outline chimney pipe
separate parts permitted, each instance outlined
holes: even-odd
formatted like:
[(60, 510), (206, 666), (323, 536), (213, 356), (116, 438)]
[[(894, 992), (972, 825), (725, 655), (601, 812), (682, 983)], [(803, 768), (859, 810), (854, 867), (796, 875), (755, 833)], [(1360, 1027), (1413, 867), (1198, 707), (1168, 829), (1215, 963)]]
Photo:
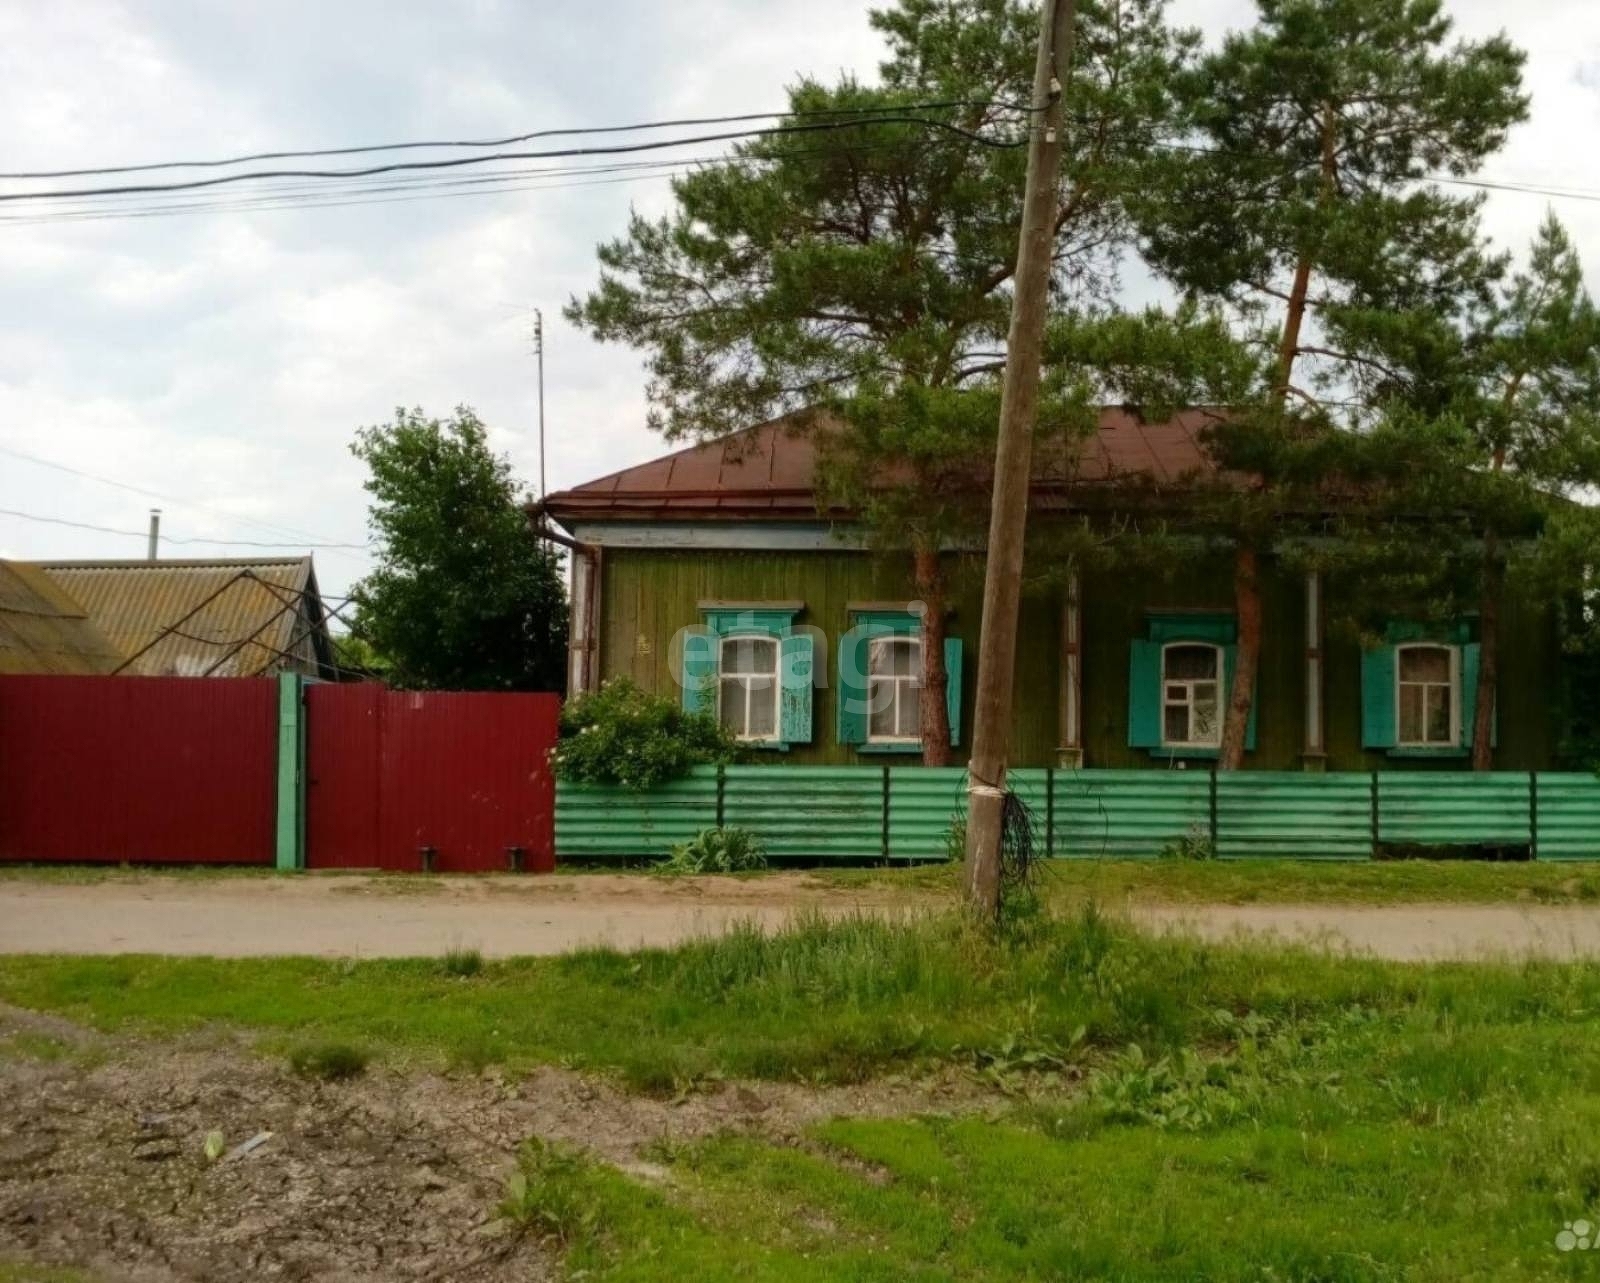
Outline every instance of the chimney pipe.
[(147, 552), (147, 561), (154, 562), (158, 560), (158, 551), (161, 509), (157, 508), (150, 509)]

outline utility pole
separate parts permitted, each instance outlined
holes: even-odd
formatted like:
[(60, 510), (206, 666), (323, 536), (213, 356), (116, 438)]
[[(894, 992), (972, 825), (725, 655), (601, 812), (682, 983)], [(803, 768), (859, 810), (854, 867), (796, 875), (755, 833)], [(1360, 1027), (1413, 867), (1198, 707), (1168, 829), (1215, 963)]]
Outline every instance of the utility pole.
[(154, 562), (158, 560), (160, 522), (162, 510), (158, 508), (151, 508), (149, 514), (149, 520), (147, 546), (147, 561)]
[(542, 312), (539, 308), (534, 308), (534, 337), (537, 360), (539, 451), (539, 497), (542, 501), (546, 494), (544, 383), (544, 336)]
[(982, 615), (973, 746), (968, 768), (967, 885), (970, 904), (977, 913), (993, 919), (999, 911), (1002, 825), (1011, 718), (1016, 639), (1034, 427), (1036, 419), (1062, 151), (1063, 91), (1071, 60), (1077, 0), (1044, 0), (1032, 100), (1038, 116), (1031, 136), (998, 432)]

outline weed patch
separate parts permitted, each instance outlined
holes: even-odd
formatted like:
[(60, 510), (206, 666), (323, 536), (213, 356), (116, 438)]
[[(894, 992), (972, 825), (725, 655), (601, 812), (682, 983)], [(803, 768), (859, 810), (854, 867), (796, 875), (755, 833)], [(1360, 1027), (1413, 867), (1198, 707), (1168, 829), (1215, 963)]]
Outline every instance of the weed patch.
[(445, 975), (460, 978), (469, 978), (477, 975), (483, 970), (484, 960), (481, 951), (475, 948), (452, 946), (443, 955), (440, 963), (441, 969)]
[(297, 1047), (289, 1053), (289, 1065), (297, 1075), (328, 1081), (336, 1081), (354, 1078), (364, 1073), (369, 1061), (368, 1052), (349, 1044), (330, 1042)]

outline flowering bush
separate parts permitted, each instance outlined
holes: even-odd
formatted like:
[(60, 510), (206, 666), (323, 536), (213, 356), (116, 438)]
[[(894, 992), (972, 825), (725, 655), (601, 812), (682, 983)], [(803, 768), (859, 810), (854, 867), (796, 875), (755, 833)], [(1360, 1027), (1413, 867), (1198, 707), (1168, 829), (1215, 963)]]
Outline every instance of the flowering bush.
[(567, 703), (560, 718), (560, 737), (550, 759), (557, 778), (571, 782), (620, 785), (641, 791), (684, 775), (695, 765), (728, 763), (736, 759), (737, 747), (733, 738), (711, 715), (685, 712), (674, 700), (642, 691), (633, 681), (619, 677), (608, 680), (596, 691), (580, 695)]

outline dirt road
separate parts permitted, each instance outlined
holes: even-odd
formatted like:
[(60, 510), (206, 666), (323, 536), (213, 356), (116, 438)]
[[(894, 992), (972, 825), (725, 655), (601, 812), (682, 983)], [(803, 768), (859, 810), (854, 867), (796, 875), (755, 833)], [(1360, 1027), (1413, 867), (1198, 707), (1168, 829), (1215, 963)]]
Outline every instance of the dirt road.
[(161, 953), (182, 955), (372, 957), (437, 955), (452, 947), (476, 948), (487, 956), (548, 955), (599, 944), (625, 949), (669, 945), (752, 921), (771, 928), (806, 910), (838, 915), (859, 911), (888, 911), (917, 903), (914, 897), (885, 887), (845, 891), (802, 874), (776, 875), (754, 880), (593, 874), (549, 877), (451, 877), (403, 879), (364, 876), (224, 877), (151, 876), (78, 883), (17, 879), (0, 882), (0, 953)]
[[(668, 879), (634, 875), (401, 879), (362, 876), (258, 878), (117, 877), (77, 884), (20, 878), (0, 881), (0, 952), (135, 953), (236, 956), (291, 954), (355, 957), (436, 955), (452, 947), (476, 948), (488, 956), (548, 955), (598, 943), (625, 948), (669, 945), (749, 921), (773, 928), (797, 913), (907, 912), (941, 903), (931, 893), (882, 885), (845, 888), (797, 872), (747, 880), (724, 878)], [(1142, 927), (1222, 939), (1243, 931), (1403, 961), (1494, 956), (1600, 957), (1600, 907), (1517, 905), (1168, 905), (1135, 902), (1123, 908)]]

